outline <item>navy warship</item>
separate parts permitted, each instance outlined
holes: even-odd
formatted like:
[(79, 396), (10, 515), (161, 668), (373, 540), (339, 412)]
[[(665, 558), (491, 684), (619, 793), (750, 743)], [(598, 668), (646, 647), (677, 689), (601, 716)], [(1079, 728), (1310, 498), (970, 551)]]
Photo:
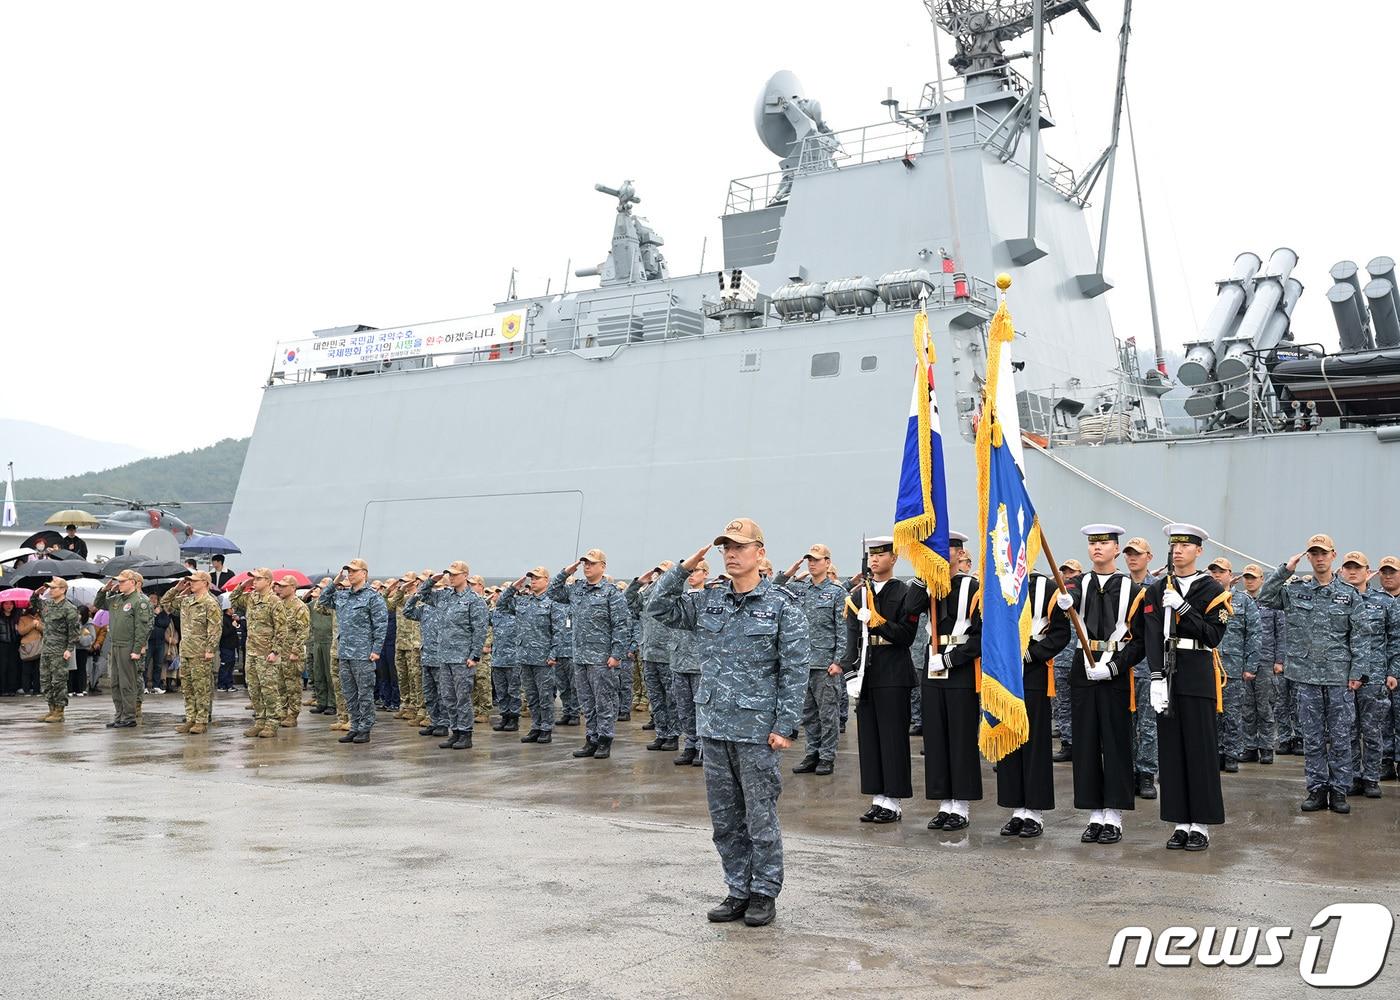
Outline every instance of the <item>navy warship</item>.
[[(362, 555), (376, 571), (394, 572), (466, 557), (477, 573), (510, 579), (538, 561), (559, 567), (594, 545), (605, 548), (620, 575), (687, 552), (733, 516), (751, 516), (768, 529), (768, 549), (779, 562), (822, 539), (843, 569), (856, 567), (861, 534), (891, 525), (913, 367), (914, 312), (926, 309), (937, 352), (936, 372), (952, 526), (971, 531), (977, 510), (973, 449), (998, 272), (1012, 275), (1017, 390), (1030, 490), (1056, 548), (1074, 552), (1082, 520), (1118, 521), (1150, 536), (1155, 525), (1182, 518), (1209, 526), (1223, 551), (1269, 563), (1291, 553), (1315, 530), (1333, 530), (1349, 547), (1379, 552), (1392, 543), (1386, 508), (1372, 501), (1400, 486), (1387, 446), (1400, 440), (1400, 324), (1393, 260), (1333, 266), (1329, 295), (1342, 350), (1296, 341), (1289, 319), (1304, 290), (1294, 249), (1241, 253), (1220, 280), (1215, 305), (1170, 377), (1154, 316), (1154, 357), (1145, 364), (1133, 340), (1114, 335), (1103, 255), (1118, 155), (1133, 3), (1125, 0), (1111, 133), (1098, 160), (1078, 172), (1048, 154), (1042, 134), (1056, 123), (1042, 85), (1045, 25), (1069, 15), (1077, 30), (1100, 29), (1085, 0), (925, 0), (938, 74), (911, 103), (887, 96), (874, 124), (836, 130), (790, 71), (776, 72), (757, 94), (753, 124), (777, 169), (730, 181), (722, 214), (723, 268), (673, 276), (634, 180), (596, 188), (613, 203), (610, 246), (600, 264), (575, 272), (597, 287), (503, 300), (473, 316), (389, 329), (345, 325), (277, 346), (228, 526), (250, 560), (319, 570)], [(285, 431), (360, 410), (365, 418), (310, 450), (284, 448)], [(448, 432), (452, 403), (480, 413), (516, 412), (509, 432)], [(1366, 470), (1367, 488), (1342, 491), (1321, 469)], [(1286, 484), (1262, 508), (1239, 489), (1245, 483)], [(1166, 419), (1162, 397), (1185, 392), (1186, 428)], [(1086, 212), (1091, 197), (1102, 199), (1097, 243)], [(938, 50), (940, 30), (955, 43), (947, 65)], [(1005, 45), (1025, 35), (1030, 50), (1009, 54)], [(305, 528), (288, 530), (289, 511), (302, 515)]]

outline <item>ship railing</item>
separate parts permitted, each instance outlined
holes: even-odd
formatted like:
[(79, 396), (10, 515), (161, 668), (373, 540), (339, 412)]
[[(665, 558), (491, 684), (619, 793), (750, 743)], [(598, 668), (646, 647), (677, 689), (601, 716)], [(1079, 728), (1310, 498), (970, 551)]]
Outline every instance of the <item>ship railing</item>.
[[(906, 158), (915, 163), (918, 157), (943, 152), (942, 122), (930, 117), (923, 133), (904, 122), (882, 122), (836, 132), (816, 133), (804, 139), (793, 175), (802, 177)], [(789, 172), (780, 170), (731, 180), (727, 194), (724, 215), (745, 213), (769, 207), (787, 195), (784, 182)], [(978, 106), (949, 120), (949, 150), (954, 151), (989, 147), (1004, 130), (1004, 121)], [(1075, 195), (1075, 174), (1071, 167), (1046, 154), (1046, 171), (1040, 174), (1040, 180), (1068, 200), (1083, 204)], [(1014, 158), (1008, 161), (1023, 171), (1028, 168)]]
[[(1032, 88), (1031, 80), (1009, 65), (1005, 65), (966, 75), (948, 78), (943, 81), (944, 99), (949, 103), (956, 103), (974, 97), (985, 97), (994, 91), (1004, 91), (1018, 99), (1028, 96)], [(938, 81), (930, 81), (923, 86), (920, 99), (921, 105), (920, 111), (936, 110), (940, 103)], [(1054, 119), (1047, 94), (1042, 89), (1041, 98), (1041, 109), (1044, 117)]]

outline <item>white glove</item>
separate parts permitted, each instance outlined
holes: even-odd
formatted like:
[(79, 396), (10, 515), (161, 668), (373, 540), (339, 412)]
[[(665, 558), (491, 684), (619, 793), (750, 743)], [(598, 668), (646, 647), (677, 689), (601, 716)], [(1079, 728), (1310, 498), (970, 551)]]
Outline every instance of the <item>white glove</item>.
[(1184, 606), (1185, 602), (1179, 592), (1169, 587), (1164, 590), (1162, 602), (1165, 607), (1171, 610), (1176, 610)]
[(871, 617), (870, 609), (863, 607), (857, 611), (857, 618), (862, 623), (868, 623)]
[(1154, 711), (1160, 714), (1166, 711), (1169, 700), (1167, 681), (1163, 679), (1153, 679), (1150, 684), (1150, 702)]
[(1069, 594), (1061, 591), (1056, 599), (1056, 606), (1063, 611), (1069, 611), (1073, 606), (1073, 599)]
[(1087, 679), (1095, 681), (1101, 681), (1110, 679), (1111, 675), (1109, 667), (1105, 665), (1096, 665), (1086, 669)]

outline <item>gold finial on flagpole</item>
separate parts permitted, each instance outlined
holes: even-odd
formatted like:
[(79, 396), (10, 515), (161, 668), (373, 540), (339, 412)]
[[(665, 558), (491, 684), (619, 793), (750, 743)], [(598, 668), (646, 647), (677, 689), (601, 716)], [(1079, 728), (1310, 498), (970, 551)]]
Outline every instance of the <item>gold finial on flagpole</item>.
[(1012, 279), (1009, 273), (1003, 272), (996, 277), (996, 284), (999, 289), (1004, 292), (1011, 286)]

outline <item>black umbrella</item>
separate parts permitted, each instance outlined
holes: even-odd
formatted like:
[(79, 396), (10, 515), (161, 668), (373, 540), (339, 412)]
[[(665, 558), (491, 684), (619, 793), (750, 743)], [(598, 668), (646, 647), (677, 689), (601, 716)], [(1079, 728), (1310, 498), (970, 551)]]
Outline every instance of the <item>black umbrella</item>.
[(77, 553), (70, 550), (58, 548), (50, 548), (44, 553), (44, 557), (48, 559), (60, 561), (67, 561), (82, 560), (84, 557)]
[(190, 570), (182, 564), (168, 561), (147, 561), (132, 564), (129, 568), (138, 573), (147, 580), (162, 580), (190, 576)]
[(21, 586), (36, 588), (45, 584), (54, 577), (69, 579), (88, 577), (99, 579), (103, 576), (101, 567), (84, 560), (41, 559), (22, 564), (0, 577), (0, 587)]
[(134, 568), (142, 563), (151, 561), (151, 557), (138, 554), (130, 553), (112, 558), (102, 564), (103, 576), (113, 578), (121, 572), (127, 569)]
[(30, 536), (22, 543), (22, 547), (31, 548), (35, 548), (35, 542), (41, 539), (52, 549), (57, 547), (61, 542), (63, 537), (59, 532), (49, 529), (45, 529), (34, 533)]

